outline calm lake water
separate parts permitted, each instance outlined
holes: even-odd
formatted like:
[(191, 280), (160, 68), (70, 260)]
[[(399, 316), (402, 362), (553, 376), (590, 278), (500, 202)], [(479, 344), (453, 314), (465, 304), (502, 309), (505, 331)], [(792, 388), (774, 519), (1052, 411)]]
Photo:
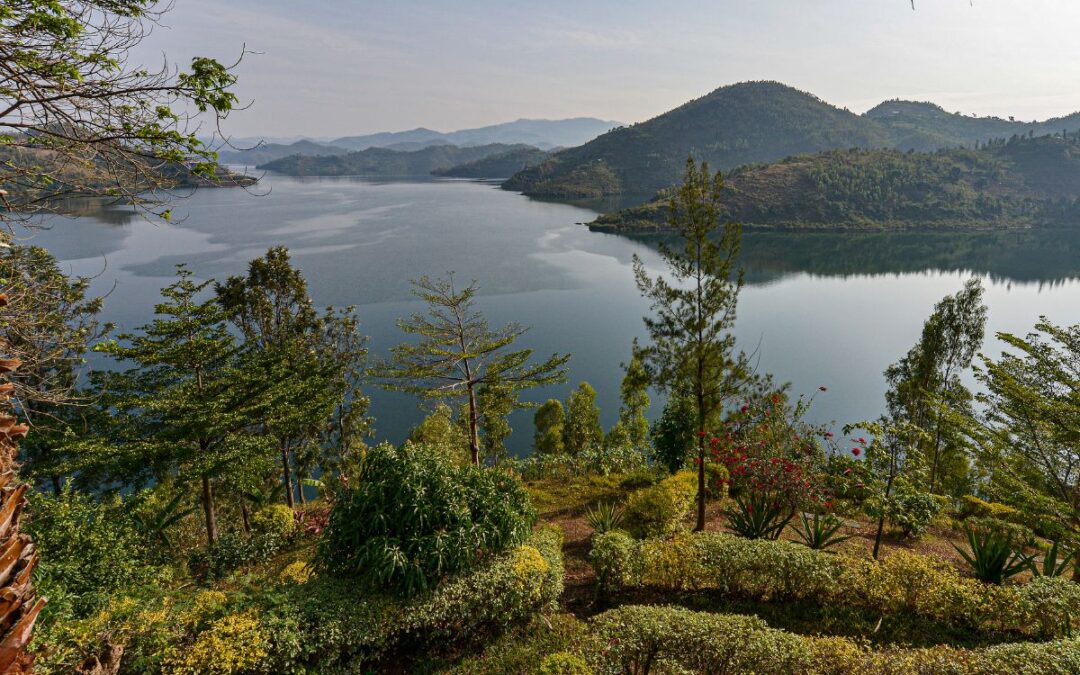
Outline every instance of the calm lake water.
[[(476, 279), (483, 293), (478, 303), (493, 325), (515, 320), (532, 328), (522, 342), (544, 356), (554, 351), (572, 353), (569, 383), (534, 394), (533, 399), (564, 397), (577, 382), (587, 379), (598, 391), (606, 426), (617, 418), (620, 365), (628, 359), (632, 338), (644, 338), (641, 316), (648, 309), (634, 286), (630, 257), (637, 252), (656, 271), (660, 261), (647, 241), (590, 232), (578, 223), (592, 220), (596, 212), (583, 207), (535, 201), (485, 183), (444, 180), (377, 182), (346, 178), (300, 179), (268, 175), (251, 194), (239, 189), (203, 189), (175, 203), (176, 224), (158, 225), (122, 209), (76, 218), (55, 218), (31, 240), (50, 249), (72, 274), (94, 276), (93, 292), (106, 294), (105, 318), (128, 330), (149, 321), (160, 288), (171, 282), (175, 264), (186, 262), (200, 279), (242, 273), (247, 261), (274, 245), (287, 245), (309, 281), (311, 294), (318, 305), (356, 305), (373, 354), (380, 355), (402, 338), (394, 320), (423, 308), (410, 298), (409, 279), (454, 270), (461, 281)], [(824, 384), (829, 392), (818, 395), (811, 414), (816, 421), (845, 423), (875, 417), (883, 408), (883, 370), (911, 347), (934, 303), (973, 275), (985, 277), (992, 331), (1028, 332), (1041, 314), (1061, 323), (1080, 323), (1080, 232), (962, 234), (748, 233), (743, 240), (747, 285), (741, 296), (736, 334), (744, 349), (758, 353), (761, 369), (790, 384), (795, 393), (812, 393)], [(368, 387), (378, 438), (400, 441), (422, 416), (414, 399)], [(518, 413), (511, 444), (516, 453), (527, 453), (531, 440), (531, 413)], [(984, 348), (995, 355), (1001, 344), (991, 337)]]

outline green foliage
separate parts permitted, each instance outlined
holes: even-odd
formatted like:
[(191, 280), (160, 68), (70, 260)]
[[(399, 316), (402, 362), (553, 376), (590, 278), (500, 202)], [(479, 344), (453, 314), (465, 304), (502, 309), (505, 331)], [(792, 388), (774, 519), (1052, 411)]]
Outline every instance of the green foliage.
[(778, 539), (785, 528), (795, 515), (790, 506), (775, 495), (765, 491), (754, 491), (747, 494), (737, 495), (734, 499), (735, 507), (725, 510), (729, 528), (738, 535), (750, 539)]
[(967, 492), (969, 444), (965, 427), (972, 414), (972, 395), (961, 381), (961, 375), (968, 369), (983, 340), (988, 309), (983, 301), (983, 289), (978, 279), (970, 279), (961, 291), (940, 301), (924, 325), (919, 341), (902, 359), (884, 372), (890, 388), (885, 397), (892, 419), (909, 423), (925, 432), (918, 449), (928, 470), (927, 492), (933, 493), (942, 489), (958, 495)]
[(339, 496), (319, 548), (319, 562), (324, 569), (350, 579), (367, 590), (396, 592), (406, 598), (432, 589), (446, 577), (466, 572), (486, 557), (513, 547), (526, 539), (536, 516), (518, 479), (501, 471), (455, 466), (448, 458), (427, 448), (409, 443), (399, 449), (384, 443), (368, 452), (352, 488)]
[(880, 562), (826, 553), (790, 541), (753, 540), (717, 533), (697, 533), (664, 539), (635, 540), (625, 533), (614, 532), (594, 537), (590, 560), (602, 590), (609, 595), (642, 587), (654, 592), (695, 590), (766, 602), (810, 602), (823, 607), (846, 608), (863, 614), (890, 617), (890, 623), (916, 619), (985, 635), (1005, 633), (1044, 638), (1071, 634), (1072, 624), (1080, 615), (1080, 586), (1062, 578), (1040, 577), (1027, 584), (991, 585), (960, 575), (954, 567), (938, 559), (897, 550)]
[(538, 407), (534, 415), (535, 434), (534, 439), (534, 454), (539, 455), (556, 456), (564, 454), (567, 450), (564, 441), (566, 416), (561, 402), (556, 399), (550, 399)]
[(970, 565), (976, 578), (988, 583), (1001, 584), (1007, 579), (1028, 570), (1033, 564), (1033, 559), (1014, 546), (1011, 534), (1006, 535), (993, 530), (977, 531), (968, 527), (966, 531), (968, 547), (967, 551), (953, 544), (952, 545)]
[(631, 493), (627, 499), (623, 515), (626, 529), (636, 537), (662, 536), (675, 531), (690, 508), (696, 489), (693, 474), (689, 472), (681, 472), (654, 485), (638, 489)]
[(104, 610), (84, 620), (68, 622), (43, 636), (37, 666), (41, 673), (71, 673), (89, 656), (97, 655), (104, 644), (125, 644), (123, 672), (133, 674), (210, 672), (255, 675), (310, 672), (329, 673), (368, 672), (376, 660), (394, 648), (429, 649), (501, 631), (553, 604), (563, 591), (562, 538), (558, 530), (543, 528), (531, 533), (525, 543), (488, 559), (475, 569), (448, 580), (427, 594), (406, 600), (360, 590), (352, 580), (315, 576), (300, 583), (268, 584), (263, 580), (231, 584), (228, 592), (184, 590), (166, 594), (133, 595), (117, 599)]
[(963, 495), (960, 499), (960, 506), (958, 515), (962, 518), (976, 517), (987, 518), (995, 518), (1003, 520), (1011, 520), (1016, 518), (1018, 514), (1018, 509), (1005, 504), (985, 501), (973, 495)]
[(251, 517), (251, 526), (254, 534), (275, 537), (286, 540), (296, 534), (297, 526), (293, 510), (283, 504), (270, 504), (254, 512)]
[(631, 446), (641, 452), (645, 452), (649, 446), (649, 423), (646, 415), (651, 403), (648, 393), (648, 374), (639, 359), (635, 355), (626, 367), (626, 373), (621, 383), (620, 390), (621, 405), (620, 409), (619, 424), (627, 435)]
[(596, 534), (603, 534), (619, 528), (622, 522), (624, 513), (622, 507), (614, 503), (605, 503), (601, 502), (594, 508), (586, 508), (586, 521)]
[(1077, 554), (1080, 553), (1080, 548), (1072, 551), (1066, 551), (1060, 547), (1060, 542), (1055, 540), (1044, 555), (1041, 565), (1032, 557), (1030, 561), (1029, 568), (1034, 576), (1053, 577), (1061, 577), (1068, 571), (1075, 568)]
[(918, 492), (908, 492), (889, 497), (885, 503), (884, 512), (886, 519), (901, 530), (905, 536), (921, 536), (939, 514), (942, 509), (940, 502), (932, 495)]
[(399, 328), (407, 334), (418, 336), (419, 341), (400, 344), (391, 349), (392, 359), (372, 369), (373, 374), (382, 380), (384, 387), (436, 399), (465, 399), (472, 464), (480, 465), (480, 423), (486, 413), (479, 407), (478, 394), (485, 387), (497, 386), (503, 395), (515, 400), (520, 391), (564, 381), (568, 355), (554, 354), (542, 363), (531, 363), (532, 349), (512, 350), (514, 343), (527, 330), (514, 322), (498, 330), (491, 330), (482, 314), (473, 307), (478, 288), (474, 283), (458, 291), (452, 273), (445, 279), (420, 278), (414, 282), (414, 294), (427, 304), (428, 311), (398, 321)]
[(603, 447), (604, 441), (604, 433), (600, 423), (600, 411), (596, 403), (597, 391), (586, 382), (582, 382), (570, 395), (567, 400), (564, 433), (564, 446), (569, 455), (576, 455)]
[(685, 467), (694, 445), (695, 421), (694, 403), (689, 397), (681, 396), (669, 397), (659, 419), (653, 425), (650, 432), (652, 443), (654, 461), (668, 469), (673, 474)]
[(803, 512), (799, 513), (799, 523), (795, 528), (796, 535), (811, 549), (824, 550), (850, 539), (853, 535), (841, 535), (840, 531), (844, 523), (831, 514), (824, 514), (814, 513), (811, 519)]
[(116, 497), (102, 501), (66, 488), (58, 495), (29, 492), (31, 517), (26, 520), (24, 527), (43, 558), (34, 578), (40, 592), (50, 598), (46, 620), (68, 620), (86, 616), (105, 605), (112, 594), (145, 584), (151, 584), (164, 573), (155, 565), (154, 542), (143, 535), (132, 518), (135, 499)]
[[(725, 183), (720, 173), (712, 174), (707, 164), (698, 165), (692, 157), (687, 160), (684, 181), (673, 193), (669, 206), (669, 225), (680, 236), (682, 248), (659, 247), (667, 269), (667, 274), (652, 278), (640, 257), (634, 256), (635, 281), (641, 294), (650, 301), (652, 315), (644, 318), (651, 344), (634, 349), (650, 381), (673, 397), (691, 398), (694, 407), (698, 473), (704, 475), (706, 458), (705, 439), (706, 429), (718, 423), (722, 411), (756, 379), (745, 354), (737, 351), (732, 333), (738, 296), (743, 284), (743, 275), (737, 264), (741, 243), (741, 225), (730, 222), (721, 225), (721, 198)], [(705, 529), (705, 492), (702, 488), (697, 497), (697, 530)]]
[(536, 675), (593, 675), (594, 671), (582, 657), (566, 652), (559, 652), (546, 656), (541, 662)]
[(452, 408), (447, 404), (440, 402), (433, 409), (409, 434), (409, 442), (420, 445), (445, 456), (455, 463), (464, 465), (470, 461), (468, 432), (461, 420), (455, 418)]

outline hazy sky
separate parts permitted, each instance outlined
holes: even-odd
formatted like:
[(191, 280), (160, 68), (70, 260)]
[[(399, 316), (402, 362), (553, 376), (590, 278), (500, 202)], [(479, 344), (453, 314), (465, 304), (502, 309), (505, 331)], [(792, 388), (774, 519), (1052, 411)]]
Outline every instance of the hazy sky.
[(642, 121), (725, 84), (754, 79), (780, 80), (859, 113), (886, 98), (933, 100), (951, 111), (1040, 119), (1080, 110), (1080, 0), (920, 0), (912, 12), (909, 0), (663, 0), (548, 0), (542, 1), (414, 0), (175, 0), (175, 8), (136, 54), (142, 61), (159, 62), (162, 52), (179, 61), (199, 54), (233, 61), (245, 44), (250, 51), (238, 69), (240, 97), (254, 101), (251, 109), (232, 116), (226, 129), (235, 135), (335, 136), (424, 126), (445, 131), (527, 117), (591, 116), (628, 122)]

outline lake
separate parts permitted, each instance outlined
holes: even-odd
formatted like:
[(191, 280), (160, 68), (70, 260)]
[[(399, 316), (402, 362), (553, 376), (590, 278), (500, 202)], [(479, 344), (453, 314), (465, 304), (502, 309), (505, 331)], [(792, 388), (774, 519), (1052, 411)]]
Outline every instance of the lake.
[[(186, 263), (200, 279), (243, 273), (247, 261), (274, 245), (288, 245), (317, 305), (356, 305), (374, 357), (402, 339), (395, 319), (423, 308), (410, 297), (410, 278), (455, 271), (459, 281), (477, 280), (482, 292), (478, 304), (493, 325), (516, 321), (532, 328), (521, 342), (541, 354), (572, 352), (569, 383), (533, 394), (532, 400), (564, 396), (582, 379), (598, 389), (605, 426), (617, 418), (620, 365), (628, 359), (633, 338), (645, 338), (641, 318), (648, 308), (634, 286), (630, 260), (636, 252), (654, 272), (661, 268), (651, 241), (590, 232), (583, 225), (597, 214), (582, 206), (536, 201), (483, 182), (435, 180), (381, 182), (346, 178), (293, 178), (267, 174), (256, 189), (202, 189), (175, 202), (175, 224), (152, 223), (126, 209), (105, 209), (79, 218), (55, 217), (30, 240), (51, 250), (70, 273), (93, 277), (92, 292), (106, 295), (104, 318), (127, 330), (149, 321), (160, 288), (172, 282), (175, 264)], [(814, 421), (846, 423), (876, 417), (884, 408), (884, 368), (908, 351), (936, 300), (959, 289), (972, 274), (985, 277), (991, 331), (1028, 332), (1041, 314), (1065, 325), (1080, 322), (1080, 233), (1016, 231), (957, 233), (746, 233), (743, 255), (747, 284), (741, 295), (736, 334), (743, 348), (757, 354), (760, 369), (791, 385), (795, 393), (818, 393), (811, 413)], [(378, 439), (401, 441), (422, 415), (414, 399), (368, 386)], [(527, 453), (532, 440), (531, 412), (516, 413), (511, 447), (516, 454)], [(984, 348), (995, 355), (1001, 344), (991, 336)]]

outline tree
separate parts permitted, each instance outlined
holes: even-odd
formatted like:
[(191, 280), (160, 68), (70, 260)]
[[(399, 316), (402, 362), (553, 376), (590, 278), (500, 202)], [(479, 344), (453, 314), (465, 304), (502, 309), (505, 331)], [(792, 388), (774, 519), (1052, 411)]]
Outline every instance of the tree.
[[(339, 408), (343, 406), (357, 407), (361, 416), (368, 405), (350, 374), (362, 372), (366, 356), (363, 338), (355, 334), (357, 324), (352, 307), (337, 313), (329, 309), (321, 316), (315, 311), (302, 273), (292, 265), (287, 248), (279, 246), (269, 249), (266, 255), (249, 262), (247, 276), (234, 276), (215, 286), (217, 297), (230, 321), (243, 336), (252, 367), (263, 373), (264, 393), (269, 399), (261, 425), (263, 432), (275, 440), (281, 463), (285, 499), (290, 508), (294, 506), (292, 466), (296, 466), (296, 487), (299, 498), (303, 500), (301, 480), (318, 460), (327, 425), (338, 415), (349, 414)], [(336, 439), (340, 443), (349, 443), (348, 437)]]
[(549, 399), (537, 409), (534, 418), (535, 433), (534, 438), (534, 452), (541, 455), (555, 456), (565, 454), (566, 448), (564, 441), (566, 416), (562, 403), (556, 399)]
[(1073, 527), (1080, 526), (1080, 368), (1080, 326), (1060, 327), (1041, 317), (1033, 332), (1024, 337), (999, 332), (997, 337), (1012, 348), (1012, 352), (1003, 352), (997, 360), (984, 356), (976, 375), (987, 391), (979, 397), (985, 411), (977, 436), (984, 463), (992, 468), (991, 480), (1008, 488), (1005, 498), (1014, 503), (1044, 504), (1040, 510), (1061, 512)]
[(620, 390), (621, 400), (619, 423), (625, 431), (630, 446), (640, 451), (644, 451), (649, 446), (649, 423), (646, 415), (651, 403), (648, 393), (648, 376), (639, 358), (635, 355), (626, 367), (626, 374), (622, 381)]
[(483, 455), (490, 464), (497, 465), (508, 453), (505, 443), (513, 431), (508, 418), (515, 409), (526, 407), (519, 399), (514, 389), (499, 382), (491, 382), (481, 387), (478, 393), (478, 403), (482, 413), (480, 421), (481, 441)]
[(961, 373), (969, 368), (983, 340), (987, 315), (982, 286), (978, 279), (970, 279), (961, 291), (940, 301), (924, 325), (920, 339), (904, 357), (884, 372), (890, 386), (886, 398), (890, 415), (896, 420), (908, 422), (924, 430), (928, 436), (921, 447), (928, 469), (928, 490), (932, 493), (944, 482), (952, 493), (961, 494), (967, 489), (968, 463), (968, 448), (962, 420), (971, 417), (973, 396), (960, 380)]
[(6, 201), (10, 211), (0, 218), (57, 210), (56, 197), (107, 196), (150, 207), (161, 202), (159, 188), (173, 187), (187, 173), (203, 178), (214, 177), (216, 154), (196, 138), (195, 117), (206, 114), (216, 122), (228, 114), (238, 100), (229, 90), (235, 80), (229, 68), (212, 59), (195, 57), (184, 72), (165, 62), (156, 73), (135, 61), (130, 52), (146, 37), (161, 15), (156, 0), (50, 0), (43, 2), (8, 2), (0, 12), (0, 184), (8, 190)]
[(440, 401), (427, 416), (415, 427), (411, 430), (408, 441), (444, 455), (457, 464), (464, 465), (470, 462), (468, 434), (463, 425), (457, 420), (451, 407)]
[(392, 348), (392, 359), (375, 367), (372, 372), (389, 389), (404, 391), (428, 398), (463, 399), (467, 417), (472, 462), (479, 467), (481, 461), (480, 424), (483, 415), (478, 397), (479, 391), (486, 385), (498, 383), (514, 392), (564, 381), (564, 366), (570, 356), (555, 354), (542, 363), (531, 363), (532, 349), (510, 349), (527, 330), (514, 322), (498, 330), (491, 330), (485, 318), (473, 306), (478, 286), (471, 284), (459, 292), (455, 287), (453, 275), (449, 274), (446, 279), (431, 279), (424, 277), (414, 282), (414, 293), (428, 304), (427, 314), (417, 314), (397, 322), (402, 331), (419, 337), (418, 343), (404, 343)]
[(878, 559), (887, 511), (887, 505), (899, 488), (910, 490), (922, 482), (924, 471), (919, 445), (926, 435), (922, 429), (909, 423), (882, 417), (879, 421), (845, 427), (845, 434), (857, 428), (866, 432), (872, 439), (865, 447), (865, 462), (872, 476), (876, 479), (878, 520), (872, 554), (874, 559)]
[(54, 257), (43, 248), (14, 245), (0, 253), (0, 277), (8, 283), (8, 297), (27, 309), (4, 319), (0, 329), (0, 335), (10, 356), (20, 359), (23, 365), (12, 378), (18, 415), (30, 423), (34, 432), (23, 445), (30, 474), (50, 482), (55, 493), (59, 494), (63, 475), (61, 446), (65, 445), (78, 423), (82, 410), (93, 402), (92, 397), (78, 390), (79, 376), (85, 372), (85, 357), (92, 343), (101, 338), (110, 327), (96, 319), (102, 305), (101, 298), (86, 298), (89, 279), (67, 277), (60, 269)]
[(569, 455), (578, 455), (588, 450), (595, 450), (603, 447), (604, 433), (600, 421), (600, 411), (596, 403), (597, 391), (586, 382), (582, 382), (568, 397), (566, 408), (566, 421), (564, 427), (564, 447)]
[(736, 349), (735, 340), (730, 331), (734, 324), (738, 295), (743, 283), (742, 271), (735, 270), (741, 239), (741, 226), (730, 222), (720, 227), (721, 199), (724, 183), (720, 173), (710, 174), (707, 164), (696, 165), (690, 158), (683, 182), (672, 195), (668, 209), (668, 224), (683, 241), (681, 250), (662, 245), (659, 251), (667, 266), (671, 281), (661, 276), (651, 278), (642, 260), (635, 256), (634, 263), (636, 282), (643, 296), (649, 299), (654, 316), (644, 318), (651, 340), (651, 345), (638, 348), (636, 354), (654, 384), (672, 397), (688, 396), (693, 400), (696, 414), (698, 481), (696, 532), (704, 529), (706, 494), (705, 462), (707, 429), (718, 421), (725, 407), (746, 388), (754, 378), (747, 357)]
[(686, 465), (695, 441), (696, 413), (693, 399), (686, 396), (677, 396), (668, 399), (659, 418), (653, 425), (650, 431), (653, 451), (653, 459), (674, 474)]
[(156, 318), (133, 334), (123, 334), (99, 346), (98, 350), (136, 366), (112, 381), (117, 393), (108, 401), (124, 419), (121, 441), (128, 454), (137, 457), (146, 471), (154, 472), (153, 479), (174, 475), (181, 480), (197, 479), (201, 485), (200, 501), (203, 509), (208, 546), (214, 546), (218, 532), (215, 505), (214, 481), (224, 474), (241, 471), (266, 448), (247, 431), (265, 415), (261, 377), (242, 370), (243, 356), (226, 326), (224, 312), (214, 296), (200, 301), (212, 282), (195, 282), (190, 271), (182, 265), (177, 267), (178, 280), (162, 290), (163, 301), (155, 307)]

